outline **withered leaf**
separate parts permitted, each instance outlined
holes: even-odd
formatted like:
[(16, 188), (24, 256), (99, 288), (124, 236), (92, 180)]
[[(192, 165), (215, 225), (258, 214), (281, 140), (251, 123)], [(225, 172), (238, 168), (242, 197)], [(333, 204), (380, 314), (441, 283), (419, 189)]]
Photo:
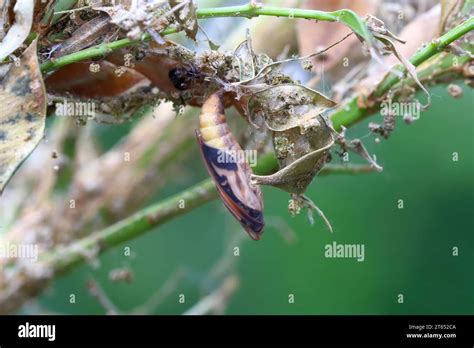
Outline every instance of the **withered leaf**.
[(53, 57), (56, 58), (72, 53), (79, 51), (94, 44), (100, 37), (109, 31), (111, 27), (110, 18), (107, 14), (102, 14), (98, 16), (85, 23), (72, 34), (72, 36), (60, 45), (60, 49), (54, 52)]
[(18, 0), (14, 6), (15, 18), (15, 22), (6, 35), (0, 43), (0, 61), (7, 57), (17, 49), (25, 40), (28, 36), (32, 26), (33, 18), (34, 0)]
[(282, 84), (261, 91), (254, 94), (249, 101), (249, 108), (250, 114), (263, 113), (268, 128), (274, 131), (283, 131), (297, 127), (301, 127), (328, 109), (335, 106), (335, 102), (316, 91), (305, 86), (294, 84)]
[(24, 52), (18, 65), (13, 65), (2, 81), (0, 88), (0, 137), (0, 193), (2, 192), (10, 178), (21, 163), (33, 150), (42, 138), (44, 133), (46, 110), (46, 96), (43, 82), (36, 53), (37, 41), (35, 40)]
[[(180, 23), (187, 36), (195, 41), (198, 29), (198, 24), (196, 14), (196, 8), (192, 0), (185, 0), (185, 4), (177, 9), (175, 12), (175, 16), (176, 20)], [(183, 1), (175, 0), (170, 0), (169, 3), (172, 8), (177, 7), (183, 3)]]
[(246, 40), (243, 42), (235, 49), (233, 59), (233, 66), (235, 70), (236, 68), (241, 81), (249, 80), (255, 77), (255, 55), (252, 48), (250, 36), (248, 36)]
[[(427, 97), (427, 105), (421, 105), (422, 108), (425, 109), (431, 104), (431, 96), (429, 92), (423, 85), (419, 80), (417, 75), (416, 68), (409, 60), (399, 53), (394, 42), (385, 35), (375, 34), (375, 37), (386, 45), (386, 48), (390, 50), (402, 64), (406, 69), (408, 73), (413, 79), (420, 88), (424, 92)], [(389, 74), (385, 77), (389, 76)]]
[(304, 193), (314, 176), (319, 172), (326, 162), (327, 155), (334, 142), (334, 138), (332, 133), (322, 119), (321, 125), (303, 135), (301, 135), (298, 127), (284, 132), (275, 132), (273, 140), (274, 145), (281, 169), (277, 172), (271, 175), (265, 176), (251, 176), (255, 183), (274, 186), (291, 193), (298, 194)]

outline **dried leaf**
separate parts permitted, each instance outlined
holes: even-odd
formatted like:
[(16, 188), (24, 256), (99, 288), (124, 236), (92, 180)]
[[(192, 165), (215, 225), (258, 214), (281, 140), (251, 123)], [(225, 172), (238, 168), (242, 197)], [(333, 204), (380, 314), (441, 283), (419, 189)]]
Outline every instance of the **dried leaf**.
[(250, 36), (247, 36), (247, 39), (243, 42), (235, 49), (233, 59), (233, 65), (234, 69), (237, 69), (241, 81), (249, 80), (255, 77), (255, 55), (253, 51)]
[(420, 88), (426, 94), (427, 98), (427, 104), (422, 106), (423, 109), (426, 109), (431, 103), (431, 97), (429, 92), (423, 85), (419, 80), (417, 75), (416, 68), (409, 60), (399, 53), (393, 41), (386, 36), (382, 35), (375, 34), (375, 37), (379, 40), (385, 43), (387, 48), (391, 51), (404, 66), (409, 74)]
[(198, 29), (198, 24), (196, 14), (196, 8), (192, 0), (178, 1), (180, 0), (169, 0), (171, 8), (178, 7), (174, 13), (176, 19), (181, 25), (185, 32), (187, 36), (193, 40), (196, 40), (196, 37)]
[(13, 65), (3, 80), (0, 89), (0, 123), (0, 193), (1, 193), (14, 172), (25, 158), (32, 152), (42, 138), (45, 126), (46, 104), (46, 94), (36, 54), (36, 39), (23, 54), (19, 66)]
[(34, 0), (17, 0), (17, 1), (14, 7), (15, 17), (15, 22), (10, 29), (0, 44), (0, 61), (7, 57), (22, 45), (22, 44), (28, 36), (32, 27), (34, 4)]
[(56, 58), (72, 53), (76, 52), (90, 46), (96, 42), (99, 38), (110, 30), (111, 26), (110, 22), (110, 18), (107, 14), (102, 14), (98, 16), (85, 23), (72, 34), (72, 36), (61, 44), (59, 49), (54, 52), (53, 57)]
[(291, 193), (300, 194), (304, 193), (313, 178), (321, 169), (326, 162), (327, 155), (334, 142), (334, 138), (331, 131), (324, 122), (321, 118), (321, 124), (313, 130), (302, 135), (297, 127), (284, 132), (275, 132), (273, 141), (276, 154), (278, 158), (281, 170), (269, 176), (252, 176), (252, 178), (257, 184), (274, 186)]
[[(435, 6), (427, 12), (418, 16), (402, 30), (399, 36), (404, 39), (408, 39), (406, 44), (401, 44), (394, 42), (397, 51), (400, 56), (408, 57), (414, 54), (420, 46), (436, 37), (437, 23), (440, 13), (440, 6)], [(358, 93), (369, 94), (373, 91), (375, 86), (376, 86), (381, 82), (388, 70), (398, 63), (398, 58), (394, 55), (390, 55), (384, 58), (384, 61), (388, 67), (378, 64), (373, 66), (368, 73), (366, 78), (359, 82), (355, 88)]]
[(291, 84), (284, 84), (275, 86), (256, 93), (250, 98), (249, 105), (250, 114), (255, 115), (262, 112), (268, 128), (274, 131), (282, 131), (301, 126), (325, 111), (337, 104), (333, 101), (316, 91), (301, 85)]

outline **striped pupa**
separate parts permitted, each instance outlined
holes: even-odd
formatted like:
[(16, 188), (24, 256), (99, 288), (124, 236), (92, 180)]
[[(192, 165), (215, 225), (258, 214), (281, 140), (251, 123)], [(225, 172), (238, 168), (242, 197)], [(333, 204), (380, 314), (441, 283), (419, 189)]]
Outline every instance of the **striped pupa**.
[(263, 232), (264, 227), (262, 194), (259, 186), (251, 183), (252, 170), (247, 162), (238, 160), (233, 154), (243, 151), (228, 127), (224, 113), (223, 92), (215, 92), (204, 102), (199, 119), (199, 129), (196, 133), (202, 156), (208, 171), (215, 183), (219, 194), (225, 206), (240, 223), (253, 240), (258, 240)]

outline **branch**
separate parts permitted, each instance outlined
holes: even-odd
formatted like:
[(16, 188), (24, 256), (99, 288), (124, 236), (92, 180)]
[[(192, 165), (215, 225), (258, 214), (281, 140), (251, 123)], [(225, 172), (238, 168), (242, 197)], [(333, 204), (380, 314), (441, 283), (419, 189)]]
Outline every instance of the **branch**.
[[(413, 65), (418, 66), (444, 49), (453, 42), (474, 29), (474, 17), (471, 17), (439, 38), (433, 41), (410, 58), (410, 61)], [(335, 112), (330, 116), (334, 127), (337, 131), (343, 126), (348, 127), (363, 120), (368, 116), (378, 111), (378, 107), (362, 108), (358, 102), (360, 96), (355, 96), (348, 102), (344, 104)], [(384, 80), (378, 85), (373, 94), (374, 98), (379, 99), (385, 94), (396, 84), (401, 80), (393, 71), (405, 71), (402, 65), (398, 65), (389, 72)], [(437, 62), (436, 65), (442, 65), (442, 62)], [(437, 67), (433, 65), (434, 71)], [(466, 61), (467, 57), (463, 60)]]
[[(223, 17), (244, 17), (249, 18), (261, 16), (269, 16), (293, 18), (300, 18), (334, 22), (338, 21), (343, 23), (353, 30), (357, 35), (370, 41), (371, 35), (361, 18), (356, 15), (352, 10), (341, 10), (330, 12), (290, 8), (283, 8), (267, 6), (262, 6), (254, 2), (251, 2), (245, 5), (214, 8), (207, 8), (197, 9), (196, 14), (196, 18), (201, 19)], [(52, 60), (47, 61), (40, 65), (42, 73), (50, 72), (72, 63), (103, 56), (114, 50), (137, 44), (144, 41), (148, 41), (152, 38), (148, 33), (144, 33), (140, 40), (132, 40), (127, 38), (118, 40), (107, 44), (102, 44)], [(167, 28), (159, 34), (163, 36), (179, 32), (181, 30), (174, 28)]]
[(40, 260), (55, 274), (60, 274), (65, 272), (77, 265), (86, 259), (95, 257), (97, 253), (101, 253), (113, 247), (135, 238), (155, 227), (159, 226), (170, 220), (204, 204), (216, 198), (217, 194), (214, 183), (209, 178), (196, 185), (163, 201), (150, 206), (100, 231), (73, 243), (67, 246), (47, 254)]
[(318, 175), (319, 176), (324, 176), (336, 174), (357, 174), (366, 173), (377, 172), (377, 168), (371, 165), (357, 165), (353, 164), (341, 165), (326, 164), (322, 169)]
[(202, 299), (192, 307), (182, 314), (185, 315), (204, 315), (209, 313), (216, 312), (220, 313), (226, 305), (229, 298), (237, 289), (239, 285), (239, 280), (236, 275), (231, 275), (225, 279), (219, 288), (215, 291)]

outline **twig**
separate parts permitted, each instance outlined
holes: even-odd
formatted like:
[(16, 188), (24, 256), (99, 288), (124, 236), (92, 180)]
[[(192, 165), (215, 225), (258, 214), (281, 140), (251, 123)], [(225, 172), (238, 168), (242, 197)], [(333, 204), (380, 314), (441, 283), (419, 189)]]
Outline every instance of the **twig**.
[(377, 172), (376, 168), (370, 165), (353, 165), (355, 164), (339, 165), (328, 164), (323, 167), (318, 176), (323, 176), (335, 174), (357, 174), (364, 173)]
[[(49, 265), (55, 274), (63, 273), (85, 260), (82, 252), (78, 251), (94, 250), (100, 253), (126, 241), (134, 238), (153, 228), (161, 225), (170, 220), (204, 204), (212, 200), (218, 196), (213, 182), (208, 179), (178, 194), (138, 212), (123, 220), (72, 244), (71, 245), (47, 254), (42, 261)], [(179, 203), (184, 201), (184, 206)]]
[(175, 291), (180, 281), (184, 278), (186, 274), (186, 270), (184, 268), (180, 268), (175, 271), (155, 293), (144, 303), (132, 310), (130, 314), (153, 314), (157, 307), (171, 294)]
[(87, 282), (87, 287), (89, 292), (92, 296), (96, 298), (103, 308), (106, 310), (106, 314), (111, 315), (116, 315), (121, 313), (118, 309), (112, 302), (108, 297), (105, 292), (101, 287), (95, 280), (91, 279)]
[(229, 297), (236, 291), (239, 285), (239, 279), (235, 276), (230, 276), (224, 280), (221, 286), (215, 291), (202, 299), (196, 304), (185, 312), (182, 314), (187, 315), (204, 315), (216, 311), (220, 312), (227, 302)]

